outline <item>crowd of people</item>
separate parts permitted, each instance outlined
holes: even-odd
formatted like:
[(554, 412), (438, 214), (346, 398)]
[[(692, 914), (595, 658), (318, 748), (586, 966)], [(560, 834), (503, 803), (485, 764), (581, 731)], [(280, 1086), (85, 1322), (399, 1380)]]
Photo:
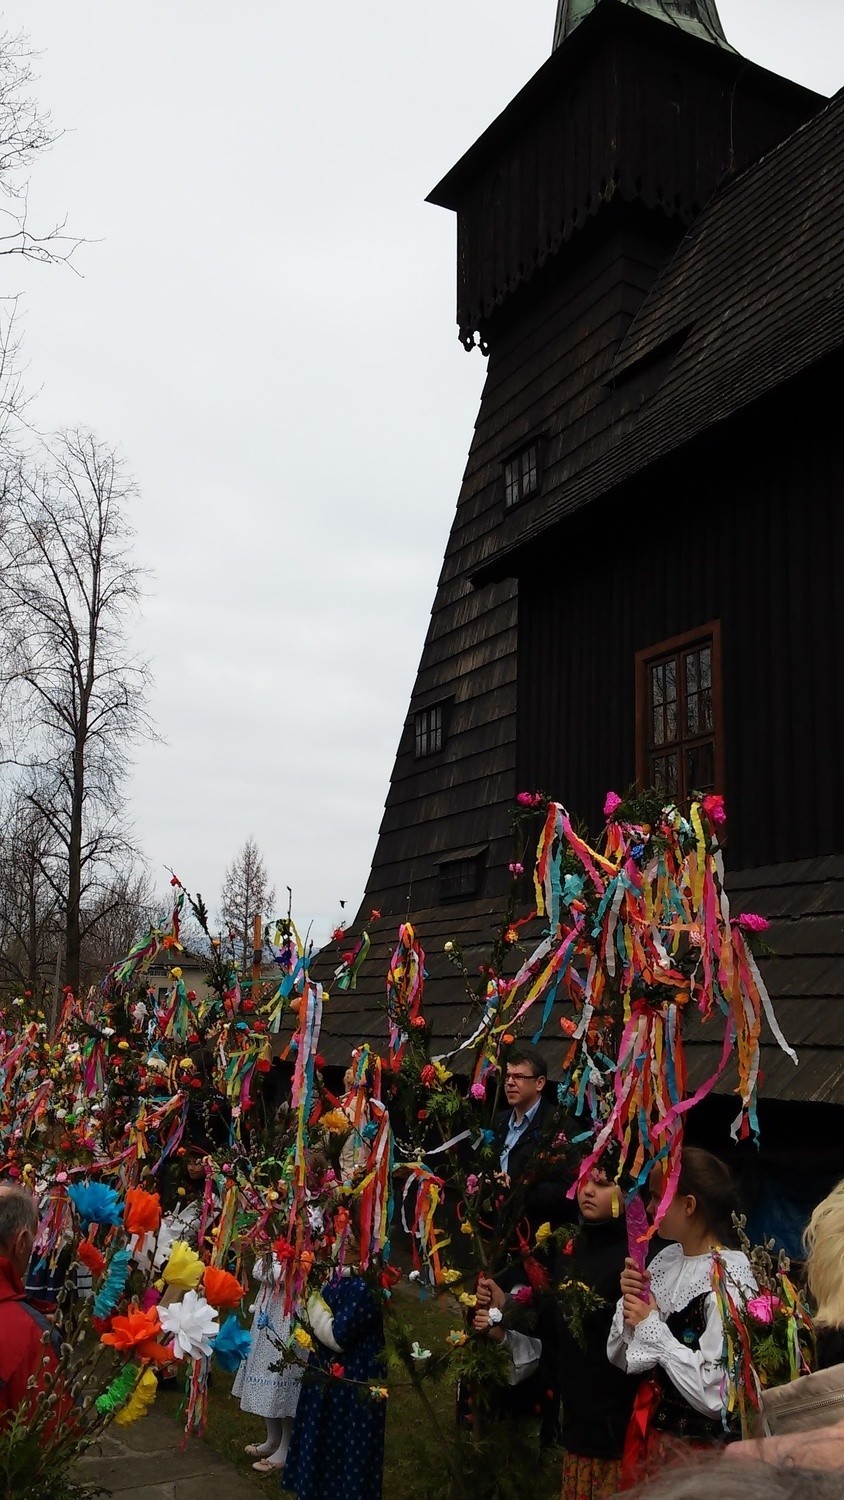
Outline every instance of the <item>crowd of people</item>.
[[(657, 1496), (678, 1464), (677, 1493), (728, 1493), (729, 1475), (743, 1465), (749, 1495), (754, 1463), (837, 1464), (843, 1365), (844, 1186), (818, 1208), (807, 1229), (805, 1266), (798, 1276), (744, 1239), (731, 1173), (720, 1159), (685, 1143), (684, 1014), (723, 1032), (719, 1055), (737, 1060), (740, 1139), (755, 1133), (760, 1031), (772, 1008), (748, 943), (765, 926), (762, 917), (730, 914), (718, 834), (725, 815), (720, 797), (693, 800), (687, 815), (656, 797), (607, 798), (602, 849), (590, 848), (563, 807), (536, 793), (518, 796), (531, 818), (545, 807), (533, 882), (542, 934), (533, 952), (516, 955), (526, 918), (508, 920), (475, 988), (453, 943), (445, 946), (469, 986), (469, 1033), (437, 1045), (423, 1007), (425, 956), (410, 922), (401, 924), (385, 983), (386, 1048), (362, 1041), (341, 1083), (318, 1053), (325, 991), (290, 918), (266, 941), (279, 975), (272, 994), (242, 989), (235, 963), (175, 876), (172, 920), (147, 932), (86, 1000), (67, 994), (55, 1028), (18, 1008), (0, 1024), (0, 1457), (9, 1434), (38, 1435), (37, 1461), (84, 1425), (90, 1441), (109, 1423), (139, 1420), (162, 1380), (182, 1385), (187, 1433), (204, 1432), (212, 1362), (233, 1374), (252, 1464), (301, 1500), (377, 1500), (382, 1491), (387, 1401), (397, 1370), (426, 1409), (425, 1381), (450, 1372), (456, 1386), (454, 1424), (437, 1439), (454, 1445), (437, 1496), (497, 1494), (484, 1467), (528, 1451), (535, 1434), (551, 1465), (559, 1455), (562, 1500), (597, 1500), (642, 1486)], [(187, 902), (208, 939), (208, 986), (198, 997), (175, 964), (169, 991), (147, 991), (144, 966), (164, 950), (178, 958), (180, 913)], [(418, 1345), (394, 1314), (401, 1297), (418, 1299), (415, 1330), (424, 1338), (425, 1308), (446, 1297), (457, 1326)], [(365, 933), (341, 956), (334, 987), (349, 990), (370, 943)], [(521, 1036), (541, 1037), (553, 1017), (564, 1035), (553, 1087), (544, 1051)], [(249, 1282), (255, 1287), (251, 1329), (241, 1321)]]
[[(752, 1460), (791, 1470), (844, 1468), (844, 1183), (816, 1209), (806, 1230), (805, 1290), (813, 1311), (813, 1352), (797, 1380), (763, 1393), (755, 1438), (743, 1435), (727, 1393), (725, 1308), (753, 1306), (759, 1292), (753, 1266), (736, 1241), (736, 1196), (729, 1168), (708, 1152), (689, 1146), (656, 1240), (637, 1248), (627, 1221), (628, 1203), (606, 1162), (577, 1183), (571, 1164), (543, 1172), (550, 1135), (559, 1129), (544, 1056), (537, 1048), (516, 1043), (507, 1056), (502, 1084), (506, 1105), (494, 1119), (492, 1150), (502, 1205), (519, 1189), (522, 1229), (498, 1269), (480, 1272), (467, 1296), (473, 1334), (507, 1350), (507, 1387), (491, 1399), (496, 1419), (503, 1423), (541, 1419), (540, 1436), (549, 1456), (560, 1450), (562, 1500), (600, 1500), (642, 1484), (641, 1494), (681, 1496), (753, 1492)], [(308, 1148), (303, 1201), (312, 1246), (332, 1236), (343, 1239), (342, 1261), (308, 1297), (305, 1317), (292, 1308), (286, 1285), (296, 1256), (279, 1243), (255, 1256), (251, 1341), (237, 1371), (231, 1395), (265, 1427), (246, 1448), (260, 1474), (277, 1474), (283, 1488), (303, 1500), (378, 1500), (382, 1487), (386, 1402), (361, 1399), (361, 1390), (387, 1386), (382, 1295), (377, 1277), (362, 1264), (360, 1196), (337, 1197), (366, 1174), (368, 1110), (357, 1110), (351, 1071), (341, 1106), (350, 1128), (334, 1164), (322, 1150)], [(0, 1181), (0, 1413), (24, 1410), (34, 1391), (52, 1387), (56, 1421), (73, 1421), (73, 1408), (57, 1381), (61, 1354), (51, 1316), (57, 1290), (33, 1275), (40, 1203), (31, 1183)], [(201, 1249), (209, 1180), (203, 1143), (183, 1148), (182, 1173), (157, 1237)], [(647, 1187), (651, 1221), (667, 1190), (662, 1167), (656, 1166)], [(792, 1493), (775, 1474), (767, 1476), (765, 1497)], [(818, 1475), (800, 1495), (827, 1495), (826, 1481)], [(298, 1346), (292, 1336), (296, 1324), (309, 1330)], [(719, 1457), (717, 1474), (699, 1464)], [(574, 1286), (579, 1303), (559, 1294)]]

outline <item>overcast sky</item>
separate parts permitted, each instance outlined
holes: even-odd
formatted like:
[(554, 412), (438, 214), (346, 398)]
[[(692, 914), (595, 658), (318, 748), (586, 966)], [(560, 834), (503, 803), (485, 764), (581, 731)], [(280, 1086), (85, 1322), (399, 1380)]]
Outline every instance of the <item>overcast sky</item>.
[[(32, 174), (32, 223), (63, 217), (86, 239), (73, 273), (3, 262), (6, 291), (24, 292), (28, 381), (41, 389), (33, 414), (42, 430), (83, 422), (122, 450), (140, 486), (137, 550), (156, 575), (138, 639), (156, 671), (153, 708), (163, 739), (141, 750), (131, 793), (136, 832), (159, 886), (167, 864), (214, 905), (225, 866), (248, 833), (258, 838), (279, 891), (292, 884), (296, 915), (323, 937), (344, 897), (352, 917), (364, 886), (470, 440), (485, 361), (460, 349), (455, 325), (453, 216), (424, 203), (424, 196), (549, 54), (556, 0), (363, 0), (134, 0), (9, 0), (2, 9), (7, 30), (25, 29), (38, 52), (39, 96), (65, 134)], [(834, 0), (720, 0), (721, 18), (732, 44), (754, 60), (827, 94), (844, 84), (844, 6)]]

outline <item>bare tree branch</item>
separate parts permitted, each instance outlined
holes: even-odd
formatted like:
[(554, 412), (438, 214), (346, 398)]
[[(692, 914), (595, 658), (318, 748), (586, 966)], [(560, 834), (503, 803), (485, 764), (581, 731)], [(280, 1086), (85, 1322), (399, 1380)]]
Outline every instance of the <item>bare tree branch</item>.
[(7, 713), (0, 733), (11, 736), (16, 756), (26, 746), (26, 764), (38, 773), (26, 794), (54, 846), (43, 872), (51, 891), (59, 897), (65, 933), (67, 983), (79, 986), (84, 939), (121, 906), (114, 884), (133, 863), (133, 850), (122, 820), (125, 782), (135, 744), (154, 733), (146, 708), (149, 666), (129, 649), (128, 634), (143, 595), (144, 574), (132, 561), (128, 511), (136, 492), (114, 452), (85, 430), (61, 433), (39, 466), (19, 465), (14, 481), (8, 479), (0, 515), (0, 696)]

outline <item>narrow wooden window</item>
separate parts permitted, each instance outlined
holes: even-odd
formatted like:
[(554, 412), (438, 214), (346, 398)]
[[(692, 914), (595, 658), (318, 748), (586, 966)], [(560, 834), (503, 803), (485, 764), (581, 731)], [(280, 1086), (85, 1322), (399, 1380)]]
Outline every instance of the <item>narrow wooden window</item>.
[(438, 752), (442, 749), (444, 740), (444, 705), (440, 703), (418, 711), (414, 717), (414, 753), (416, 758), (422, 758)]
[(720, 622), (712, 623), (637, 653), (636, 663), (637, 780), (641, 786), (652, 785), (674, 800), (683, 801), (694, 792), (707, 793), (724, 788), (724, 742), (722, 696)]
[(540, 487), (540, 467), (539, 442), (535, 441), (505, 461), (504, 472), (505, 507), (508, 509), (537, 493)]

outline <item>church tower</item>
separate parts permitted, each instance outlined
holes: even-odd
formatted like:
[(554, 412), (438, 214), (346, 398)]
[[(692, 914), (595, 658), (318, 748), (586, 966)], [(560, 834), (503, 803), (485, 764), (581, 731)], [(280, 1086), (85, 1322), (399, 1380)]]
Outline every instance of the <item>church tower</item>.
[[(372, 950), (382, 952), (399, 919), (412, 918), (428, 953), (435, 1029), (446, 1038), (460, 1026), (466, 1007), (461, 980), (441, 957), (444, 940), (459, 940), (470, 966), (482, 959), (512, 877), (511, 809), (519, 788), (520, 724), (559, 720), (554, 679), (524, 670), (519, 641), (520, 592), (530, 585), (488, 565), (544, 507), (558, 504), (576, 478), (600, 460), (619, 421), (641, 397), (637, 383), (611, 380), (613, 361), (646, 295), (703, 208), (722, 187), (819, 110), (818, 97), (738, 57), (724, 36), (714, 0), (558, 0), (553, 54), (433, 191), (429, 201), (454, 213), (457, 221), (457, 318), (462, 345), (489, 360), (485, 385), (358, 924), (377, 908)], [(337, 1053), (366, 1026), (361, 1015), (383, 995), (383, 964), (370, 962), (355, 993), (332, 998), (330, 1027), (338, 1032)], [(569, 798), (575, 812), (596, 821), (600, 809), (578, 806), (576, 789), (548, 786), (545, 791)], [(601, 558), (571, 557), (572, 568), (593, 567), (598, 588)]]
[[(715, 0), (623, 0), (641, 11), (663, 20), (693, 35), (725, 47), (729, 46), (722, 27)], [(554, 39), (554, 49), (562, 45), (575, 28), (600, 4), (602, 0), (558, 0)]]

